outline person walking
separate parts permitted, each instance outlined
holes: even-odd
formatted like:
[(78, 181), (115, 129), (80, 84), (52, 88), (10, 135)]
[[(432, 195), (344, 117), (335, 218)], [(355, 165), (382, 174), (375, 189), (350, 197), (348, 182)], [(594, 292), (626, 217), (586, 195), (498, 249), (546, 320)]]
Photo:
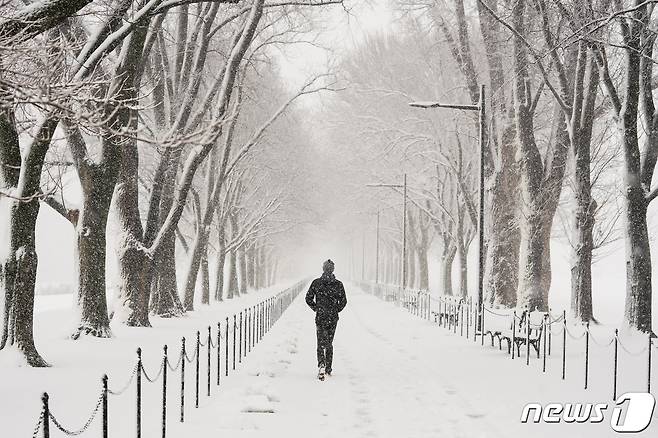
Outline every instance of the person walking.
[(337, 280), (334, 275), (334, 262), (329, 259), (323, 263), (323, 275), (312, 282), (305, 298), (307, 304), (316, 314), (315, 318), (317, 337), (317, 348), (318, 378), (323, 381), (326, 375), (331, 375), (332, 371), (333, 349), (333, 341), (339, 317), (339, 313), (345, 308), (347, 301), (344, 287), (341, 281)]

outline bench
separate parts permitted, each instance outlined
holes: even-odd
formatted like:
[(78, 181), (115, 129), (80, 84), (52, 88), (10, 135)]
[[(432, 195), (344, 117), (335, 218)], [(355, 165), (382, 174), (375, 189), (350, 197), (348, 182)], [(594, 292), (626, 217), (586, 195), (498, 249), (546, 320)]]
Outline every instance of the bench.
[(520, 348), (527, 345), (532, 346), (539, 359), (544, 325), (543, 322), (547, 313), (537, 311), (529, 312), (523, 309), (520, 318), (513, 313), (506, 316), (495, 315), (485, 321), (485, 329), (484, 336), (490, 336), (491, 340), (491, 345), (494, 346), (494, 339), (498, 339), (499, 349), (502, 350), (502, 342), (505, 341), (507, 345), (508, 354), (512, 353), (512, 346), (516, 347), (517, 356), (520, 356)]
[(456, 302), (448, 303), (450, 305), (448, 309), (443, 303), (439, 303), (439, 311), (432, 310), (431, 313), (434, 318), (434, 322), (441, 324), (445, 322), (449, 325), (455, 325), (459, 324), (459, 319), (461, 315), (462, 306), (465, 304), (463, 297), (458, 299), (452, 299)]

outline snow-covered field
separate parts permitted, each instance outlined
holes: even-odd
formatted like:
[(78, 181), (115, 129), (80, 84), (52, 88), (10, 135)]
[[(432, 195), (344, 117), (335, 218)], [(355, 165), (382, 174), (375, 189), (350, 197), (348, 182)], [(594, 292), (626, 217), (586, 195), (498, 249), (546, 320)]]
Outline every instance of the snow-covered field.
[[(213, 384), (211, 398), (205, 396), (205, 349), (202, 348), (200, 408), (194, 409), (193, 365), (188, 365), (186, 385), (186, 422), (178, 422), (180, 385), (178, 372), (169, 374), (168, 403), (168, 436), (173, 437), (352, 437), (556, 437), (600, 437), (615, 436), (609, 425), (612, 406), (612, 348), (590, 344), (589, 389), (584, 389), (583, 339), (568, 338), (566, 380), (561, 381), (561, 332), (556, 328), (546, 373), (542, 374), (542, 362), (533, 355), (527, 367), (524, 353), (514, 361), (504, 352), (456, 334), (358, 290), (355, 286), (347, 285), (348, 305), (341, 316), (334, 344), (334, 374), (323, 383), (316, 379), (314, 316), (300, 296), (231, 376), (222, 380), (219, 389)], [(30, 436), (39, 411), (39, 394), (46, 389), (51, 395), (51, 406), (57, 418), (77, 429), (97, 402), (101, 374), (108, 371), (111, 389), (120, 389), (134, 365), (136, 346), (144, 347), (144, 366), (151, 375), (159, 368), (162, 343), (170, 343), (172, 359), (176, 361), (180, 335), (193, 337), (194, 331), (284, 288), (279, 287), (205, 309), (178, 320), (154, 320), (155, 330), (116, 328), (115, 337), (111, 342), (86, 339), (79, 343), (67, 340), (58, 320), (61, 310), (39, 315), (38, 345), (55, 367), (43, 370), (6, 368), (1, 372), (0, 420), (9, 437)], [(601, 424), (520, 424), (523, 406), (530, 402), (611, 403)], [(121, 396), (110, 397), (110, 436), (135, 437), (134, 386)], [(619, 349), (618, 393), (646, 390), (646, 353), (634, 358)], [(160, 436), (161, 386), (144, 381), (143, 437)], [(656, 411), (651, 426), (638, 436), (656, 436), (658, 421)], [(98, 419), (83, 436), (100, 436)], [(599, 327), (597, 341), (605, 343), (605, 327)], [(628, 349), (642, 348), (629, 340)], [(570, 327), (571, 334), (578, 336), (577, 327)], [(211, 370), (217, 372), (214, 355)], [(51, 428), (53, 437), (63, 436)]]

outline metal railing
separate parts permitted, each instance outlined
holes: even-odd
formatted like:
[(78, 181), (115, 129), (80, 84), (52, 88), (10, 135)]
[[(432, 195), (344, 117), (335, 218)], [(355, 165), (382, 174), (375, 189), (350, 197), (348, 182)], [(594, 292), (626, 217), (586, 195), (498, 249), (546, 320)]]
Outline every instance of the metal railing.
[[(169, 359), (168, 346), (164, 345), (159, 368), (154, 372), (147, 371), (142, 359), (142, 349), (138, 347), (136, 361), (125, 383), (117, 390), (110, 389), (107, 375), (102, 375), (100, 392), (95, 406), (80, 429), (72, 429), (64, 426), (52, 412), (49, 394), (45, 391), (42, 396), (42, 408), (33, 432), (33, 437), (50, 438), (51, 425), (68, 436), (77, 436), (86, 432), (100, 414), (102, 423), (102, 438), (108, 438), (109, 429), (108, 396), (120, 396), (135, 383), (136, 391), (136, 410), (135, 437), (142, 438), (142, 396), (143, 378), (148, 383), (156, 384), (160, 380), (162, 386), (161, 409), (161, 437), (166, 438), (168, 413), (167, 386), (170, 380), (168, 374), (179, 371), (180, 394), (179, 399), (179, 422), (185, 422), (186, 364), (193, 364), (195, 408), (199, 407), (201, 377), (200, 368), (204, 347), (206, 362), (206, 396), (210, 397), (213, 383), (218, 387), (221, 381), (222, 353), (224, 357), (225, 376), (229, 376), (229, 369), (236, 370), (236, 354), (238, 363), (262, 340), (265, 335), (304, 288), (309, 281), (303, 280), (272, 297), (268, 298), (233, 315), (232, 321), (226, 317), (225, 323), (217, 322), (214, 337), (212, 325), (207, 327), (207, 333), (202, 341), (201, 332), (197, 330), (192, 355), (188, 354), (188, 344), (185, 337), (181, 338), (179, 356), (174, 365)], [(212, 375), (212, 358), (216, 361), (216, 375)], [(229, 368), (229, 352), (232, 365)]]

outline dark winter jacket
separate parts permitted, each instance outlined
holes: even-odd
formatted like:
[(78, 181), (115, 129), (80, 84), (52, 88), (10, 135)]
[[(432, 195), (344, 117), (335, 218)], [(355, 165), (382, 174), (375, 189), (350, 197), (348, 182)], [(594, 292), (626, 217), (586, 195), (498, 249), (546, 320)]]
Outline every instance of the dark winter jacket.
[(312, 310), (316, 311), (316, 323), (326, 323), (339, 320), (338, 313), (343, 310), (347, 303), (347, 300), (343, 284), (332, 274), (325, 273), (319, 278), (313, 281), (306, 295), (306, 302)]

